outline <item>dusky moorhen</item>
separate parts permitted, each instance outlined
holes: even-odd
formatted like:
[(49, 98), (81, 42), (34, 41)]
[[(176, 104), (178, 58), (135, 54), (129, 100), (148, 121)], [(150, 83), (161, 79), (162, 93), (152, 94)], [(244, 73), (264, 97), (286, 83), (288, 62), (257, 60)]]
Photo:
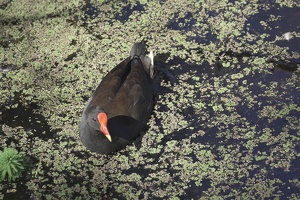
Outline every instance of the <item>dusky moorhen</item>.
[(153, 77), (153, 69), (154, 65), (152, 52), (147, 56), (145, 55), (146, 47), (144, 41), (133, 45), (130, 52), (130, 56), (120, 63), (107, 74), (89, 99), (84, 109), (81, 120), (80, 127), (80, 137), (82, 142), (90, 151), (102, 154), (109, 154), (121, 150), (128, 144), (132, 142), (137, 138), (149, 119), (153, 108), (153, 92), (151, 84), (151, 80)]

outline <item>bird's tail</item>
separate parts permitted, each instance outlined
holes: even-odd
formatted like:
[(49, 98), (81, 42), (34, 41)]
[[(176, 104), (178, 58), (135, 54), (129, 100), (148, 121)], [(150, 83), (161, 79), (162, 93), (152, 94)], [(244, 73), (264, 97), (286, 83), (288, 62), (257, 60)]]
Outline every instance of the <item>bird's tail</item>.
[(149, 75), (151, 79), (153, 78), (154, 68), (154, 58), (153, 53), (154, 52), (150, 51), (149, 55), (145, 55), (146, 53), (146, 45), (144, 41), (136, 43), (132, 46), (130, 53), (130, 59), (136, 58), (140, 58), (140, 59), (142, 62), (145, 70)]
[(130, 53), (130, 57), (131, 59), (135, 57), (135, 56), (142, 57), (140, 56), (145, 56), (146, 49), (146, 45), (145, 42), (141, 41), (143, 42), (135, 43), (132, 47)]

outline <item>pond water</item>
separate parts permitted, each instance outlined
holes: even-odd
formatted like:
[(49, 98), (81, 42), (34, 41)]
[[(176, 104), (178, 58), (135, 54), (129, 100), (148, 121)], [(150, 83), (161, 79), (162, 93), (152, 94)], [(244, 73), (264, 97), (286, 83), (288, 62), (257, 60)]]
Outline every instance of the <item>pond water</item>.
[[(152, 117), (144, 134), (135, 144), (118, 154), (111, 157), (91, 154), (79, 147), (78, 137), (73, 128), (80, 116), (81, 108), (67, 101), (67, 107), (75, 108), (64, 112), (59, 106), (65, 102), (46, 99), (42, 99), (63, 113), (57, 111), (41, 112), (45, 105), (35, 96), (35, 103), (24, 104), (24, 90), (6, 96), (0, 109), (0, 135), (3, 146), (14, 146), (21, 151), (26, 151), (34, 163), (20, 180), (11, 184), (1, 183), (0, 188), (5, 199), (18, 199), (22, 194), (26, 194), (26, 199), (53, 198), (73, 198), (89, 194), (85, 199), (96, 197), (105, 199), (120, 198), (156, 199), (176, 197), (186, 199), (206, 197), (217, 197), (232, 198), (237, 196), (244, 197), (251, 194), (257, 198), (292, 197), (299, 197), (300, 161), (299, 153), (300, 95), (299, 81), (300, 51), (299, 21), (300, 15), (299, 7), (288, 7), (268, 2), (257, 7), (256, 14), (243, 15), (232, 9), (240, 7), (233, 2), (224, 7), (215, 5), (218, 9), (202, 8), (182, 12), (177, 10), (155, 35), (160, 42), (164, 36), (168, 47), (162, 48), (163, 44), (155, 44), (158, 51), (155, 58), (157, 70), (156, 84), (167, 89), (155, 94), (155, 107)], [(94, 39), (79, 43), (81, 35), (77, 33), (70, 46), (79, 47), (71, 57), (56, 61), (45, 59), (51, 70), (64, 66), (81, 66), (82, 50), (86, 43), (91, 52), (98, 42), (122, 37), (116, 33), (107, 31), (113, 24), (124, 25), (139, 13), (138, 18), (144, 14), (152, 17), (151, 10), (156, 8), (140, 2), (136, 3), (121, 1), (116, 14), (105, 6), (87, 1), (77, 8), (69, 11), (65, 21)], [(0, 82), (8, 81), (7, 85), (1, 84), (1, 90), (9, 91), (8, 87), (14, 82), (14, 77), (5, 73), (18, 73), (18, 65), (5, 62), (1, 67)], [(238, 33), (226, 33), (226, 28), (214, 27), (214, 23), (224, 23), (228, 29), (237, 21), (244, 19), (244, 26), (240, 28)], [(13, 52), (20, 40), (1, 38), (2, 49)], [(81, 81), (84, 73), (77, 76), (77, 71), (81, 67), (72, 67), (75, 79), (70, 81), (70, 87), (84, 83), (88, 89), (93, 86)], [(78, 92), (71, 97), (80, 106), (82, 99), (87, 99), (89, 94), (79, 88)], [(48, 15), (34, 22), (38, 24), (55, 17)], [(27, 84), (39, 91), (42, 86), (34, 83)], [(66, 86), (69, 82), (52, 83), (59, 87)], [(57, 115), (59, 119), (57, 126), (51, 116)], [(53, 77), (55, 72), (47, 71), (47, 76)], [(110, 34), (111, 38), (105, 38), (101, 32)], [(149, 36), (143, 36), (147, 39), (153, 39), (149, 30)], [(175, 34), (183, 37), (179, 39), (171, 37)], [(22, 138), (26, 138), (28, 142), (25, 146)], [(170, 52), (158, 52), (169, 48)], [(144, 18), (145, 27), (150, 26)], [(241, 4), (240, 10), (248, 7)], [(19, 20), (20, 24), (30, 22)], [(204, 12), (206, 17), (199, 20)], [(40, 36), (33, 30), (32, 35)], [(160, 1), (161, 6), (168, 1)], [(132, 149), (139, 152), (135, 155)]]

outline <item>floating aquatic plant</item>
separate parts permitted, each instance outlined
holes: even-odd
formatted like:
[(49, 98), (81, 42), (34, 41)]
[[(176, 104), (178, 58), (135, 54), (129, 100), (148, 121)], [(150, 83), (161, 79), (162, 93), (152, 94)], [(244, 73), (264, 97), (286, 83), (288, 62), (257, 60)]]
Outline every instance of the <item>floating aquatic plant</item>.
[(2, 151), (0, 151), (0, 181), (2, 181), (6, 179), (10, 182), (13, 181), (21, 175), (21, 173), (24, 169), (24, 160), (21, 154), (19, 154), (17, 150), (12, 148), (6, 148)]

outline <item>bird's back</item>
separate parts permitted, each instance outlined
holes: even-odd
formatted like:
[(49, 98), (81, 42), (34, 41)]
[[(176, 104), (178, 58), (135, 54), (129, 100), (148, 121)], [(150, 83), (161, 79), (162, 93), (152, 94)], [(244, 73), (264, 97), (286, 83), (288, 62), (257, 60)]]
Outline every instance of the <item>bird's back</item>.
[(147, 121), (152, 110), (153, 102), (153, 92), (151, 86), (151, 80), (150, 75), (145, 71), (151, 67), (143, 64), (149, 64), (147, 55), (145, 57), (145, 47), (144, 43), (137, 43), (133, 45), (129, 58), (126, 59), (109, 72), (100, 84), (94, 93), (90, 105), (98, 105), (105, 110), (109, 118), (111, 118), (120, 115), (131, 117), (145, 124)]

